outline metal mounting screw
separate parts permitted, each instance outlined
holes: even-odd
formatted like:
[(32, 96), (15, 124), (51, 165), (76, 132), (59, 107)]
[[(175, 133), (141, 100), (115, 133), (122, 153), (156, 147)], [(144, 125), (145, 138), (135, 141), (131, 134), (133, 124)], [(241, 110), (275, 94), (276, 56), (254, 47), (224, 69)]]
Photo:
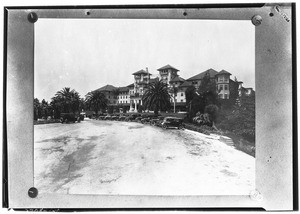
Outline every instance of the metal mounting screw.
[(34, 198), (38, 195), (38, 191), (35, 187), (31, 187), (28, 191), (28, 193), (29, 197)]
[(253, 190), (252, 192), (251, 190), (250, 197), (251, 199), (257, 201), (262, 201), (263, 199), (263, 197), (259, 191), (255, 190)]
[(262, 23), (262, 17), (260, 15), (256, 15), (254, 16), (253, 16), (251, 20), (253, 24), (253, 25), (258, 26)]
[(32, 23), (35, 23), (38, 19), (38, 17), (36, 13), (34, 12), (30, 12), (28, 15), (28, 21)]

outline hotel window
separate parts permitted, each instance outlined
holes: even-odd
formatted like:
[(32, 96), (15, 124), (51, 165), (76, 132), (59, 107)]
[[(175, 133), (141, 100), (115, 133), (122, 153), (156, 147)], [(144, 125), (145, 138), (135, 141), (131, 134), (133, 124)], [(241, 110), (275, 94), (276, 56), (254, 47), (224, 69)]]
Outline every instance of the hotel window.
[(219, 98), (223, 99), (221, 98), (223, 98), (223, 94), (219, 94)]
[(228, 99), (228, 94), (225, 94), (225, 99)]
[(183, 93), (181, 93), (181, 96), (183, 96)]
[(223, 77), (219, 77), (219, 82), (223, 82)]
[(223, 85), (219, 85), (219, 90), (223, 90)]
[(224, 86), (225, 90), (228, 90), (228, 85), (226, 85)]

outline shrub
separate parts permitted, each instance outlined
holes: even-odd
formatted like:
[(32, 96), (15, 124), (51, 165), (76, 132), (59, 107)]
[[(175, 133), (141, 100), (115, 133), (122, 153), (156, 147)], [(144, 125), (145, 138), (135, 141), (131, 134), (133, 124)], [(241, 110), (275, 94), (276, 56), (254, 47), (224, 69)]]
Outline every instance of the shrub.
[(223, 113), (224, 114), (224, 118), (220, 122), (218, 125), (219, 128), (230, 131), (237, 135), (241, 136), (247, 140), (253, 143), (255, 143), (255, 97), (253, 96), (244, 96), (246, 97), (241, 97), (240, 102), (240, 104), (235, 106), (233, 110), (229, 111), (226, 111), (227, 114)]
[(210, 121), (215, 122), (216, 122), (217, 116), (219, 109), (217, 105), (211, 104), (207, 106), (206, 105), (204, 112), (208, 114), (209, 116)]
[(196, 117), (193, 117), (192, 120), (194, 124), (201, 125), (211, 126), (212, 124), (212, 123), (208, 114), (207, 113), (203, 114), (202, 115), (199, 111), (196, 115)]

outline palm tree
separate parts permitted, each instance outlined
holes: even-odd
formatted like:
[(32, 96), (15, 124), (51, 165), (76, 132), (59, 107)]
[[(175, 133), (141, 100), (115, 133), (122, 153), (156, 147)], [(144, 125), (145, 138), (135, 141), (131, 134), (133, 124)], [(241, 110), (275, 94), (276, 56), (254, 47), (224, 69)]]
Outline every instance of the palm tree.
[(91, 91), (93, 92), (89, 92), (86, 96), (86, 98), (85, 100), (86, 104), (89, 109), (93, 109), (95, 112), (97, 116), (99, 109), (103, 109), (107, 107), (108, 101), (106, 97), (102, 92), (98, 91)]
[(56, 97), (52, 97), (50, 104), (50, 105), (53, 110), (54, 118), (56, 119), (60, 118), (60, 115), (63, 111), (63, 103), (61, 98), (54, 96)]
[(74, 114), (77, 109), (78, 111), (80, 101), (80, 97), (78, 93), (73, 88), (72, 90), (68, 87), (66, 87), (56, 93), (55, 96), (61, 103), (63, 107), (63, 111), (66, 112), (74, 111), (73, 112)]
[(47, 101), (44, 100), (46, 99), (43, 99), (40, 105), (42, 110), (42, 114), (43, 118), (45, 118), (46, 120), (47, 116), (49, 116), (49, 105)]
[(145, 107), (149, 109), (154, 109), (154, 113), (158, 115), (158, 111), (166, 108), (170, 106), (170, 96), (168, 92), (168, 89), (167, 84), (166, 84), (161, 81), (156, 80), (155, 82), (149, 84), (144, 94), (143, 95), (142, 100)]

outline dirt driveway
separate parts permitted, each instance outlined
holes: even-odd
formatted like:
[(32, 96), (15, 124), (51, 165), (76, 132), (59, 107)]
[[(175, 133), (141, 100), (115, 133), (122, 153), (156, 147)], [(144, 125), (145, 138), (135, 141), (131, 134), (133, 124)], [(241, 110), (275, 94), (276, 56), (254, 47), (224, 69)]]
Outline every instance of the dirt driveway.
[(162, 195), (248, 195), (250, 191), (255, 189), (255, 159), (250, 156), (227, 145), (218, 140), (219, 136), (210, 136), (187, 130), (168, 130), (132, 122), (86, 120), (80, 123), (70, 124), (50, 124), (34, 126), (34, 165), (35, 185), (41, 193), (95, 194)]

